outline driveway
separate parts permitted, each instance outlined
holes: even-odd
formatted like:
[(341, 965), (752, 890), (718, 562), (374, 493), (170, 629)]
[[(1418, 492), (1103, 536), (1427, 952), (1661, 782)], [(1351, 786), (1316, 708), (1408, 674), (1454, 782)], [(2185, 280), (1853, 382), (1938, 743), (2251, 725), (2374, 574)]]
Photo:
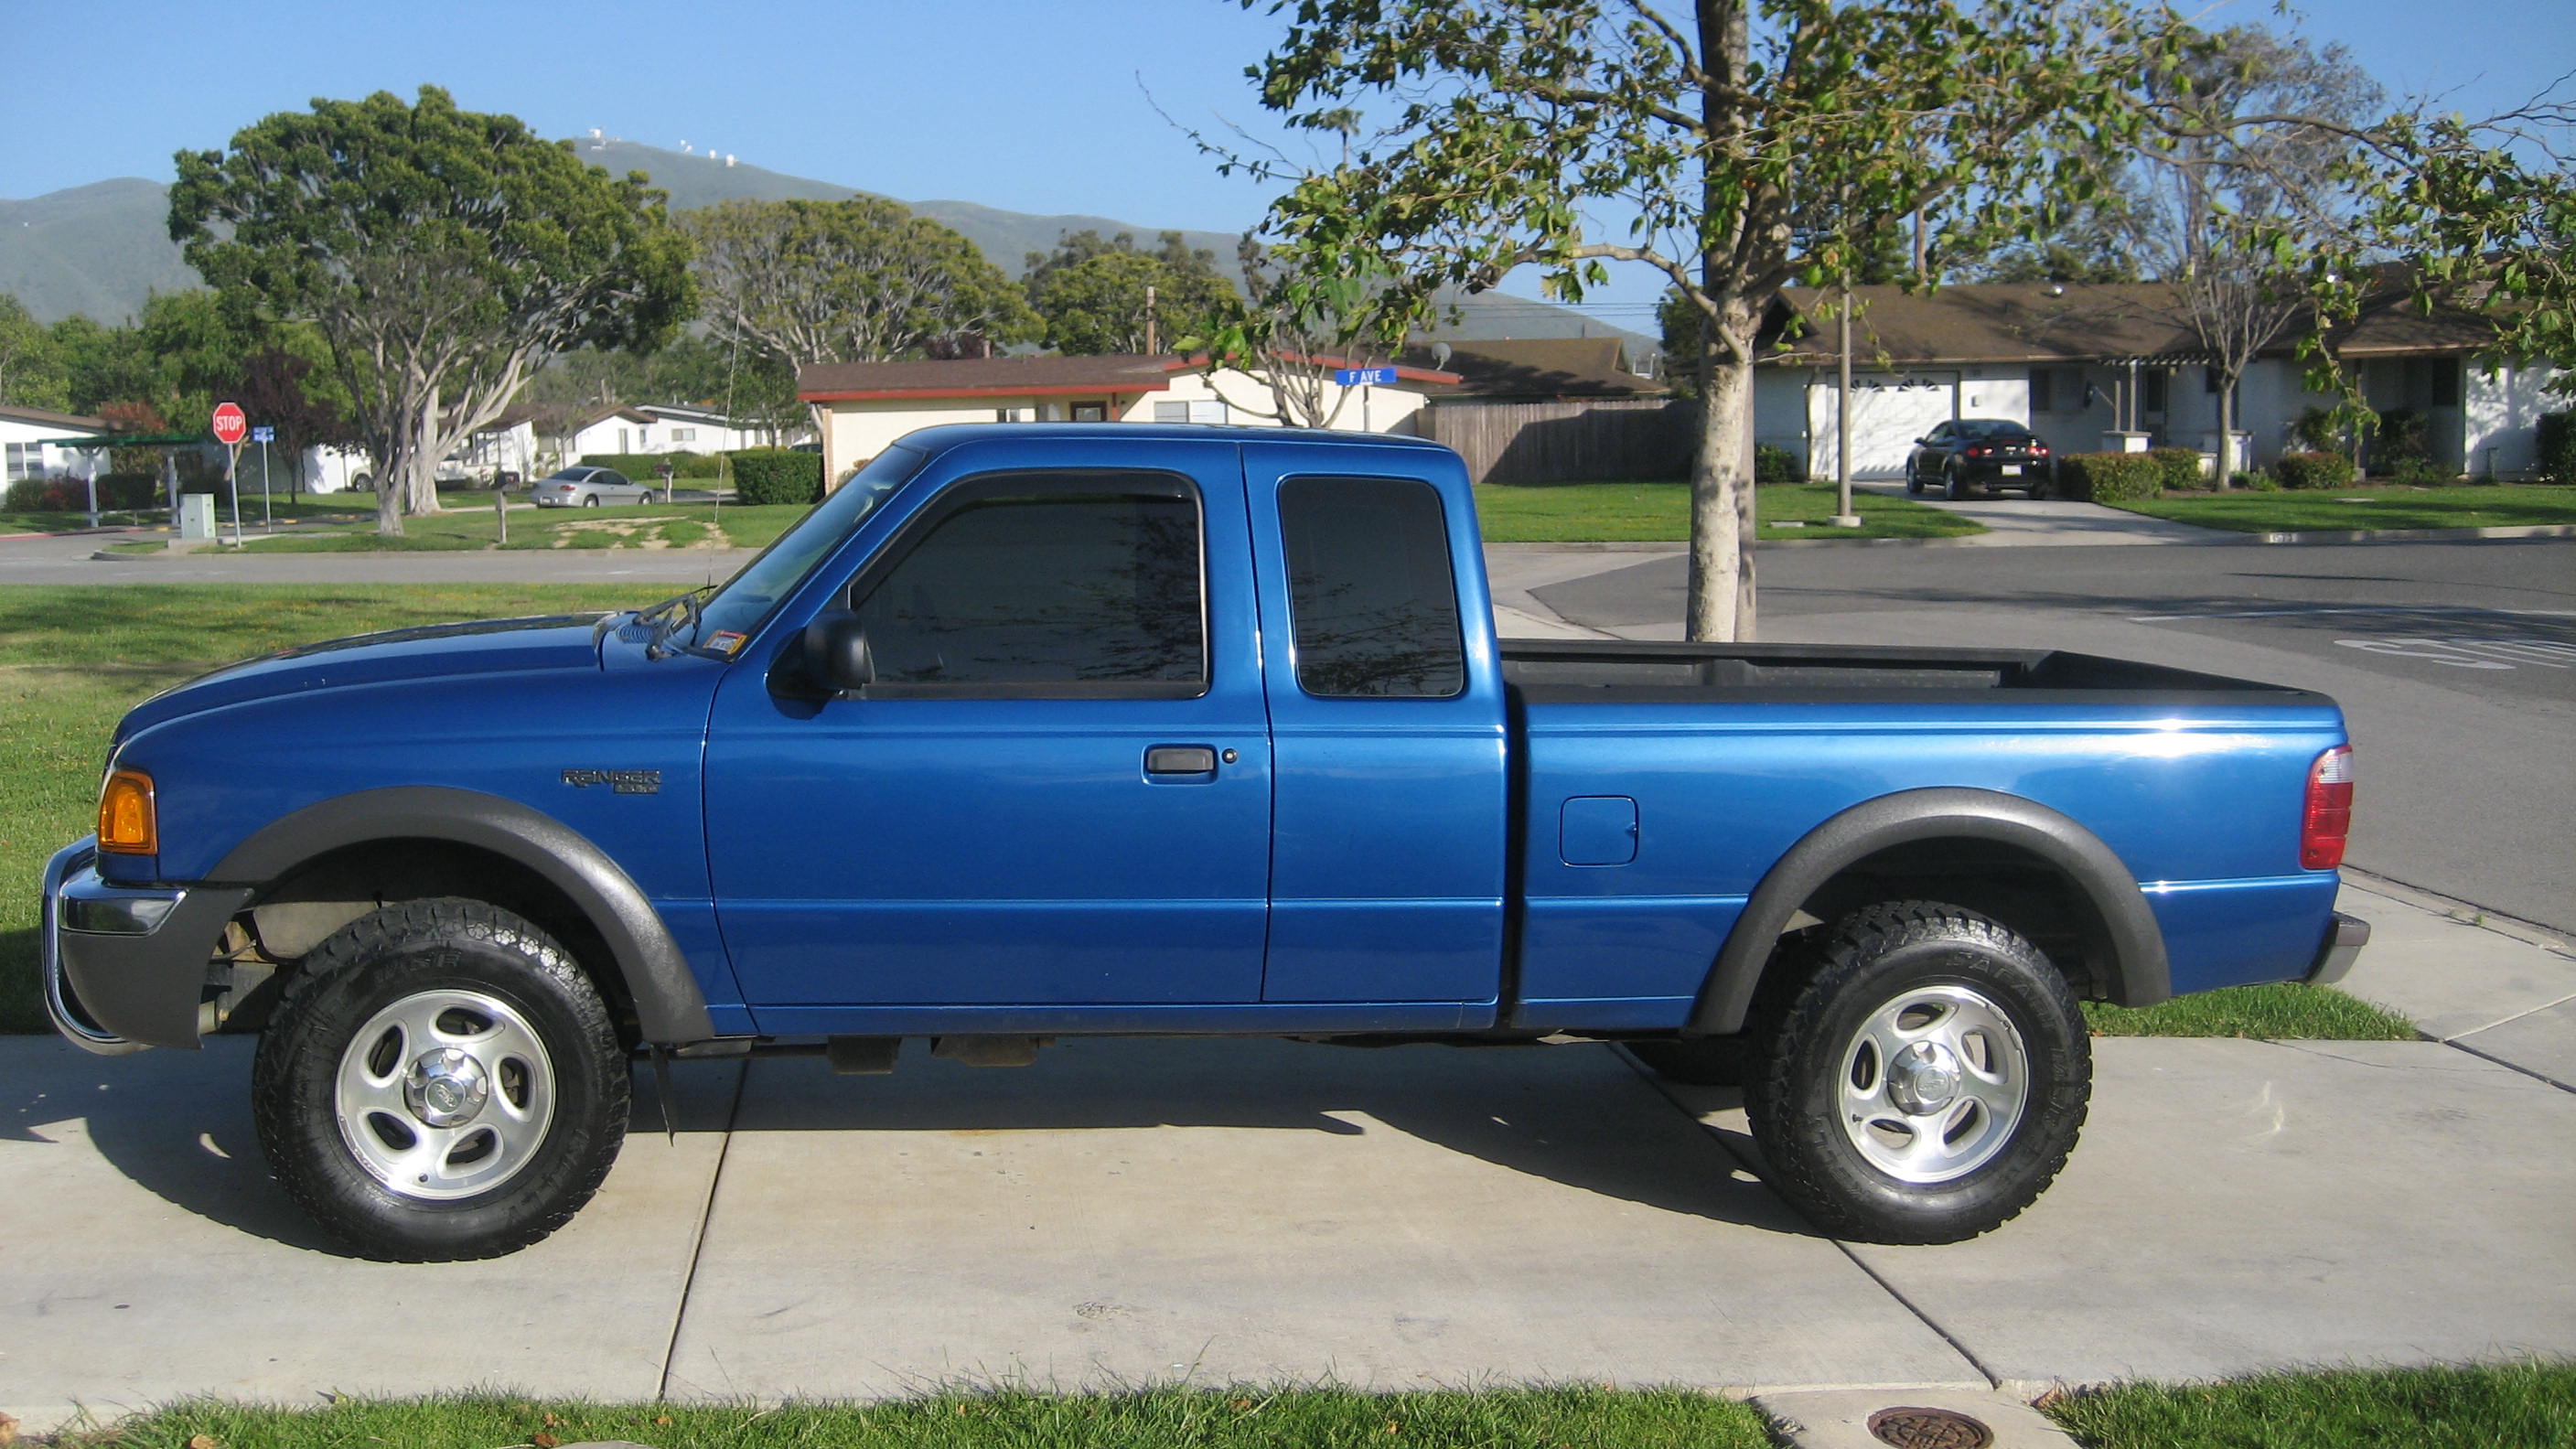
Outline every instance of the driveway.
[[(1955, 502), (1928, 493), (1911, 501), (1974, 520), (1990, 532), (1957, 541), (1971, 546), (2003, 546), (2089, 544), (2242, 544), (2246, 535), (2168, 521), (2092, 503), (2060, 499), (2030, 499), (2018, 493), (1977, 495)], [(1854, 491), (1901, 499), (1908, 497), (1902, 482), (1854, 482)]]
[(2366, 995), (2461, 1001), (2446, 1044), (2100, 1040), (2093, 1117), (2063, 1179), (2023, 1218), (1973, 1243), (1897, 1250), (1819, 1238), (1764, 1187), (1735, 1092), (1659, 1084), (1612, 1047), (1354, 1049), (1271, 1041), (1069, 1040), (1019, 1071), (964, 1067), (911, 1050), (893, 1077), (835, 1078), (813, 1057), (678, 1065), (677, 1133), (664, 1139), (650, 1075), (638, 1073), (635, 1131), (600, 1197), (563, 1232), (509, 1259), (451, 1266), (360, 1263), (331, 1251), (265, 1174), (244, 1103), (248, 1041), (104, 1062), (46, 1038), (0, 1038), (0, 1173), (16, 1206), (0, 1293), (0, 1408), (39, 1429), (197, 1392), (304, 1404), (327, 1392), (414, 1394), (479, 1385), (608, 1399), (889, 1395), (957, 1379), (1087, 1389), (1156, 1381), (1316, 1381), (1385, 1388), (1560, 1380), (1720, 1389), (2005, 1387), (2143, 1375), (2197, 1377), (2300, 1364), (2479, 1360), (2576, 1353), (2576, 1238), (2564, 1226), (2576, 1179), (2576, 1095), (2501, 1059), (2568, 1027), (2576, 959), (2352, 887), (2381, 932), (2352, 983)]

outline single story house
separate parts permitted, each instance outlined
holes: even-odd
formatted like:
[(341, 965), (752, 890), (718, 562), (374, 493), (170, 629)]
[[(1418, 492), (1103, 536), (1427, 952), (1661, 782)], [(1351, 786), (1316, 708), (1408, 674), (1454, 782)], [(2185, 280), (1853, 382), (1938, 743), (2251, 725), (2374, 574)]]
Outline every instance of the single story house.
[[(1893, 285), (1854, 288), (1852, 420), (1853, 477), (1899, 478), (1913, 440), (1941, 421), (1970, 416), (2025, 423), (2059, 453), (2181, 445), (2214, 454), (2219, 443), (2219, 373), (2165, 284), (1959, 284), (1913, 295)], [(2478, 313), (2452, 308), (2421, 315), (2394, 293), (2376, 299), (2330, 339), (2373, 408), (2413, 407), (2427, 416), (2427, 449), (2434, 461), (2475, 475), (2521, 476), (2535, 467), (2537, 418), (2548, 407), (2548, 366), (2488, 365), (2494, 330)], [(1766, 330), (1792, 340), (1756, 368), (1756, 439), (1804, 458), (1812, 477), (1834, 476), (1839, 385), (1834, 292), (1799, 287), (1785, 293)], [(2256, 358), (2237, 382), (2236, 422), (2244, 466), (2265, 466), (2297, 447), (2291, 431), (2303, 412), (2338, 402), (2307, 387), (2295, 329)]]
[[(1115, 354), (1095, 356), (1021, 356), (807, 365), (799, 369), (798, 396), (814, 408), (820, 425), (826, 480), (838, 481), (899, 437), (918, 428), (946, 423), (1012, 421), (1190, 422), (1277, 425), (1281, 422), (1268, 380), (1258, 373), (1215, 368), (1206, 356)], [(1428, 386), (1456, 381), (1454, 373), (1399, 363), (1394, 384), (1343, 387), (1329, 425), (1372, 432), (1411, 434)]]
[(1615, 337), (1465, 340), (1408, 347), (1403, 360), (1442, 367), (1459, 380), (1430, 386), (1417, 431), (1459, 451), (1473, 481), (1522, 483), (1675, 476), (1686, 470), (1695, 436), (1687, 406), (1671, 403), (1667, 386), (1653, 375), (1661, 354), (1632, 340)]
[(0, 404), (0, 484), (45, 477), (89, 477), (106, 470), (105, 451), (90, 441), (112, 431), (103, 419)]
[(1617, 337), (1572, 338), (1484, 339), (1409, 346), (1401, 356), (1404, 363), (1456, 373), (1457, 382), (1426, 386), (1425, 394), (1434, 405), (1558, 401), (1601, 398), (1624, 399), (1665, 396), (1668, 388), (1656, 377), (1661, 353)]

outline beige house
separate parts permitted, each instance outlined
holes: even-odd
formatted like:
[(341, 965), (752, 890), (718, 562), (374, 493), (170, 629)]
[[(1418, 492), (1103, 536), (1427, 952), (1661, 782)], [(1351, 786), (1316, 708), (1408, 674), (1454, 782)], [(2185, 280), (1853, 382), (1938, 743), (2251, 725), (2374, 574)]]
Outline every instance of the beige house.
[[(1164, 355), (1006, 357), (808, 365), (799, 370), (799, 396), (817, 411), (827, 480), (838, 480), (903, 435), (919, 428), (950, 423), (1033, 421), (1174, 422), (1280, 425), (1279, 408), (1268, 379), (1257, 373), (1214, 368), (1208, 358)], [(1395, 381), (1338, 387), (1327, 421), (1334, 428), (1411, 435), (1428, 387), (1457, 381), (1453, 374), (1411, 365), (1391, 366)]]

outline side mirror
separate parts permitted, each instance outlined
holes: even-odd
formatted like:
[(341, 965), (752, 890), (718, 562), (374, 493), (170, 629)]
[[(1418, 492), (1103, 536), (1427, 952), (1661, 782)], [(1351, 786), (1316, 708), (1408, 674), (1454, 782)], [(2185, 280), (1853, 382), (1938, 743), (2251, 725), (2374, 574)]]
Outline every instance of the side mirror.
[(849, 694), (876, 683), (876, 656), (868, 652), (868, 632), (858, 624), (858, 614), (850, 614), (847, 608), (827, 608), (805, 627), (806, 670), (819, 685)]
[(803, 639), (807, 670), (819, 684), (838, 691), (855, 692), (874, 682), (875, 674), (872, 655), (859, 617), (847, 609), (833, 609), (818, 615), (805, 629)]

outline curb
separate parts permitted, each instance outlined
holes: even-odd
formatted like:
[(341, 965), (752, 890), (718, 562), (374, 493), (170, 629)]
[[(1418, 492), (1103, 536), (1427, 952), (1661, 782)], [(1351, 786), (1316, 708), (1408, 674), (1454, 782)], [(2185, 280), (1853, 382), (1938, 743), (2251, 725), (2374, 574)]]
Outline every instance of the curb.
[(2241, 535), (2246, 542), (2269, 545), (2334, 544), (2576, 537), (2576, 525), (2525, 525), (2446, 529), (2401, 529), (2274, 532)]

